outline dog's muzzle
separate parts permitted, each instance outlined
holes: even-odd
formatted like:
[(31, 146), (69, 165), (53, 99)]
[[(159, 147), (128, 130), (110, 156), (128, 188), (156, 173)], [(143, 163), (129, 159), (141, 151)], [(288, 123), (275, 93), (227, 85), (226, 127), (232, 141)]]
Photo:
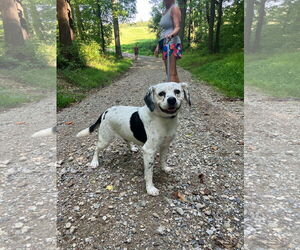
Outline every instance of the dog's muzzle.
[(179, 110), (180, 106), (178, 108), (176, 104), (177, 104), (177, 99), (174, 97), (170, 97), (167, 99), (168, 107), (167, 109), (162, 109), (160, 106), (160, 110), (165, 113), (169, 114), (173, 114), (177, 112)]

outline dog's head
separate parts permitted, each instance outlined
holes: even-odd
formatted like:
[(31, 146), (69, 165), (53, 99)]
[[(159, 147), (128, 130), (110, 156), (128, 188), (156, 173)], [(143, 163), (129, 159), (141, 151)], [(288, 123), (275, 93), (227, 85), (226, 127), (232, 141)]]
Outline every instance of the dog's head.
[(190, 96), (188, 90), (188, 84), (184, 83), (166, 82), (168, 83), (161, 83), (156, 85), (149, 88), (147, 93), (145, 96), (144, 100), (151, 112), (154, 112), (160, 116), (165, 117), (171, 117), (176, 116), (181, 107), (183, 100), (186, 100), (189, 105), (191, 105)]

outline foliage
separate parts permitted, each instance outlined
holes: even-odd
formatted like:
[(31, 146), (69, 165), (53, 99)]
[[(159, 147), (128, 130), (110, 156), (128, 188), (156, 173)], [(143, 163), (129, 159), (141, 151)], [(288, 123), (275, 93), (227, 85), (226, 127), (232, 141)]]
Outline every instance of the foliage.
[(264, 91), (278, 97), (295, 97), (300, 98), (300, 90), (299, 86), (300, 78), (300, 70), (299, 66), (300, 62), (300, 51), (291, 53), (285, 53), (275, 54), (271, 56), (264, 54), (260, 55), (246, 56), (247, 61), (245, 65), (245, 80), (246, 84), (253, 86), (258, 87)]
[(237, 98), (243, 98), (244, 82), (244, 60), (243, 53), (239, 52), (239, 53), (222, 54), (208, 55), (204, 52), (197, 50), (190, 50), (185, 53), (183, 58), (179, 61), (179, 65), (189, 70), (197, 79), (207, 81), (211, 85), (218, 88), (221, 92), (230, 97)]
[(123, 59), (119, 60), (115, 58), (113, 54), (102, 55), (93, 49), (98, 45), (94, 42), (88, 45), (83, 44), (80, 49), (80, 53), (86, 62), (86, 66), (79, 68), (73, 68), (67, 67), (59, 70), (58, 72), (61, 77), (67, 81), (67, 83), (62, 83), (62, 81), (58, 81), (57, 104), (59, 108), (63, 108), (75, 102), (79, 101), (86, 96), (86, 95), (91, 89), (100, 87), (104, 86), (108, 84), (131, 66), (132, 63), (130, 59)]
[(138, 22), (140, 23), (125, 24), (121, 24), (120, 27), (121, 41), (122, 51), (125, 52), (129, 53), (133, 53), (133, 47), (137, 44), (139, 48), (139, 54), (142, 55), (149, 55), (147, 56), (153, 55), (154, 50), (157, 44), (157, 42), (155, 38), (155, 34), (148, 29), (149, 22)]

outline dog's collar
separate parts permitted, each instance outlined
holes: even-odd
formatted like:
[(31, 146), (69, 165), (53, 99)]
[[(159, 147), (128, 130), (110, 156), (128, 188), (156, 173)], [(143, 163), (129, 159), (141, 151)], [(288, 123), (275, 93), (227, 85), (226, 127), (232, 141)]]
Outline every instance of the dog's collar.
[(161, 117), (167, 119), (172, 119), (178, 116), (176, 115), (168, 117)]

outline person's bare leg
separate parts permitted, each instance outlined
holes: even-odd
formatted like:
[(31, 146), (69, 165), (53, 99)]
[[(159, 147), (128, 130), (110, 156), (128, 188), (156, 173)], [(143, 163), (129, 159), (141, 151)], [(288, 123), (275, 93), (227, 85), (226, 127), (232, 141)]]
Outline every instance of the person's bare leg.
[(180, 82), (177, 71), (176, 64), (176, 57), (174, 55), (170, 55), (170, 78), (171, 82), (178, 82), (178, 83)]

